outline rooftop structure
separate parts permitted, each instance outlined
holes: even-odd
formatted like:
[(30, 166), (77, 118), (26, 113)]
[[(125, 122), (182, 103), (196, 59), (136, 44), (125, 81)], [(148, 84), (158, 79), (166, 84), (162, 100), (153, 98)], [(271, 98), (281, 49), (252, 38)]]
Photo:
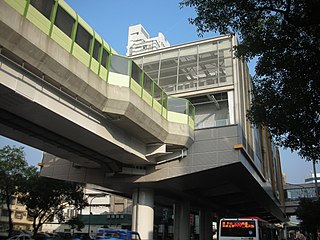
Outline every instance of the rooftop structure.
[(141, 24), (137, 24), (139, 25), (134, 25), (129, 27), (128, 34), (128, 38), (127, 51), (126, 56), (130, 56), (162, 48), (169, 47), (170, 43), (166, 40), (164, 35), (160, 32), (159, 32), (157, 37), (150, 38), (149, 34)]

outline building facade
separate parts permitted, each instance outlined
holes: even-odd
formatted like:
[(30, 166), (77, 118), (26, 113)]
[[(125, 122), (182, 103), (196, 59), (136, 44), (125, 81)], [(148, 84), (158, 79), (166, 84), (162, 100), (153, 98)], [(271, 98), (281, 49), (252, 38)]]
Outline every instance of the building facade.
[(189, 99), (196, 106), (195, 117), (195, 130), (209, 129), (219, 127), (224, 127), (238, 125), (240, 129), (239, 137), (241, 146), (248, 156), (251, 162), (262, 175), (272, 184), (274, 193), (279, 200), (282, 190), (282, 181), (279, 154), (277, 148), (269, 140), (268, 130), (262, 128), (258, 129), (251, 126), (245, 115), (250, 106), (252, 98), (250, 93), (252, 90), (251, 79), (248, 67), (245, 63), (235, 57), (233, 51), (233, 47), (237, 45), (237, 39), (233, 36), (229, 35), (180, 45), (164, 49), (138, 55), (132, 56), (135, 62), (170, 95)]
[[(71, 207), (67, 207), (64, 211), (64, 216), (66, 221), (74, 217), (79, 216), (85, 225), (85, 227), (80, 231), (74, 231), (77, 233), (90, 233), (94, 235), (99, 231), (97, 230), (104, 227), (113, 228), (121, 228), (131, 226), (132, 204), (131, 199), (124, 198), (110, 193), (106, 192), (106, 189), (100, 188), (98, 186), (88, 185), (84, 190), (84, 194), (88, 201), (88, 206), (80, 211), (76, 210)], [(41, 230), (44, 232), (57, 232), (72, 233), (69, 225), (59, 223), (57, 219), (53, 219), (55, 221), (46, 223), (42, 226)]]
[[(28, 216), (28, 212), (25, 205), (21, 204), (16, 196), (12, 196), (10, 208), (12, 212), (11, 214), (13, 225), (13, 229), (16, 230), (31, 230), (32, 228), (33, 219)], [(9, 228), (9, 212), (7, 208), (6, 204), (2, 203), (4, 204), (0, 204), (0, 236), (5, 235), (3, 236), (7, 236), (8, 232), (7, 231)]]
[(170, 43), (166, 40), (164, 35), (160, 32), (159, 32), (157, 37), (154, 37), (150, 38), (149, 34), (141, 24), (137, 24), (139, 25), (134, 25), (129, 27), (128, 34), (128, 38), (127, 51), (126, 56), (130, 56), (150, 51), (162, 48), (169, 47)]

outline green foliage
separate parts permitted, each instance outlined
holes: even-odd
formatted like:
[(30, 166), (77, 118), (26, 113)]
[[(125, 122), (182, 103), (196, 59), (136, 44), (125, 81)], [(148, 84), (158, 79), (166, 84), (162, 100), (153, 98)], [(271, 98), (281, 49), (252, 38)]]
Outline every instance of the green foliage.
[(316, 200), (304, 198), (300, 200), (299, 206), (296, 211), (296, 216), (297, 214), (298, 219), (302, 221), (301, 224), (302, 228), (313, 235), (315, 238), (313, 239), (318, 239), (314, 236), (317, 236), (317, 230), (320, 230), (320, 199)]
[(71, 228), (72, 229), (76, 229), (77, 231), (81, 231), (81, 229), (85, 227), (85, 225), (80, 219), (77, 215), (76, 217), (74, 217), (67, 221), (66, 224), (68, 224)]
[(240, 40), (240, 44), (235, 50), (238, 57), (247, 60), (257, 58), (256, 74), (253, 79), (254, 87), (254, 100), (247, 116), (254, 125), (263, 125), (269, 127), (270, 131), (275, 137), (278, 144), (296, 150), (300, 155), (308, 160), (316, 160), (320, 158), (320, 61), (320, 14), (320, 0), (288, 0), (264, 1), (254, 0), (242, 1), (220, 0), (184, 0), (180, 3), (182, 7), (186, 6), (195, 7), (197, 14), (190, 22), (196, 25), (200, 36), (203, 32), (212, 31), (217, 31), (223, 34), (237, 34)]
[(76, 209), (82, 209), (87, 205), (87, 201), (84, 196), (83, 191), (83, 187), (78, 184), (64, 181), (41, 177), (39, 174), (35, 175), (27, 181), (23, 192), (20, 201), (26, 205), (28, 212), (29, 216), (33, 218), (33, 224), (34, 232), (34, 236), (42, 225), (42, 224), (56, 217), (60, 222), (64, 222), (64, 217), (63, 210), (67, 207), (73, 206)]
[[(83, 193), (83, 186), (79, 184), (52, 179), (41, 177), (40, 174), (35, 167), (29, 166), (25, 159), (25, 155), (22, 147), (18, 148), (6, 146), (0, 149), (0, 200), (6, 203), (9, 214), (9, 236), (11, 236), (13, 228), (10, 205), (12, 196), (19, 196), (19, 200), (21, 203), (26, 205), (29, 216), (33, 218), (34, 236), (43, 223), (56, 217), (61, 222), (65, 221), (64, 220), (63, 210), (67, 207), (72, 206), (77, 209), (82, 209), (87, 205), (87, 201)], [(79, 222), (79, 227), (81, 226)]]
[(29, 167), (25, 158), (25, 155), (22, 147), (17, 148), (15, 147), (5, 146), (0, 149), (0, 201), (5, 203), (7, 208), (9, 212), (9, 236), (13, 235), (12, 234), (13, 226), (11, 215), (11, 211), (10, 206), (12, 197), (18, 194), (25, 182), (29, 177), (31, 172), (35, 171), (35, 167)]

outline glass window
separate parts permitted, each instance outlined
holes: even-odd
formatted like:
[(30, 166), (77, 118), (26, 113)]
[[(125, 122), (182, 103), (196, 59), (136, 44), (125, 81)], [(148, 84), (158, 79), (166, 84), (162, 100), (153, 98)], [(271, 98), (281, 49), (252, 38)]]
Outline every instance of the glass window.
[(219, 83), (224, 83), (228, 82), (231, 83), (232, 81), (232, 74), (233, 76), (232, 67), (231, 48), (230, 49), (224, 50), (219, 50)]
[(199, 56), (198, 77), (198, 85), (201, 89), (201, 87), (205, 87), (219, 83), (218, 82), (218, 54), (217, 47), (216, 43), (206, 43), (208, 44), (199, 45)]
[(176, 90), (177, 80), (177, 76), (178, 56), (178, 52), (177, 50), (166, 53), (163, 53), (161, 57), (160, 77), (159, 82), (160, 86), (167, 92), (171, 92)]
[(141, 75), (142, 71), (133, 61), (132, 63), (132, 69), (131, 76), (140, 86), (141, 84)]
[(48, 19), (50, 19), (50, 17), (53, 4), (54, 6), (55, 1), (53, 0), (31, 0), (30, 3), (34, 8), (35, 8)]
[(171, 111), (179, 113), (186, 113), (186, 101), (188, 100), (176, 98), (168, 98), (168, 110)]
[(101, 63), (101, 65), (105, 67), (106, 69), (107, 67), (108, 60), (109, 56), (109, 53), (104, 49), (103, 48)]
[(188, 112), (189, 110), (188, 115), (194, 120), (195, 107), (190, 103), (192, 102), (188, 102)]
[(154, 98), (161, 104), (162, 104), (161, 101), (162, 90), (161, 89), (158, 85), (154, 84)]
[(199, 45), (199, 54), (204, 53), (215, 51), (217, 51), (217, 43), (216, 41), (214, 42), (204, 43)]
[(155, 54), (157, 55), (145, 56), (143, 59), (143, 69), (157, 84), (158, 82), (159, 68), (160, 58), (160, 54)]
[(126, 75), (129, 75), (128, 72), (129, 59), (115, 55), (112, 55), (111, 58), (110, 67), (110, 71), (113, 72)]
[(219, 49), (228, 48), (230, 49), (231, 47), (231, 40), (229, 37), (228, 39), (220, 40), (218, 43), (218, 45)]
[(153, 86), (153, 82), (151, 78), (145, 73), (144, 72), (144, 77), (143, 86), (144, 90), (145, 90), (152, 96), (153, 94), (153, 90), (152, 92)]
[(94, 42), (93, 53), (92, 55), (95, 60), (99, 61), (99, 52), (101, 44), (96, 40)]
[(15, 218), (18, 219), (22, 219), (23, 217), (23, 213), (21, 212), (15, 212)]
[(179, 67), (178, 86), (178, 90), (186, 90), (194, 88), (198, 87), (197, 86), (197, 46), (191, 46), (193, 47), (184, 48), (180, 50), (179, 59)]
[(162, 106), (166, 109), (168, 109), (168, 95), (164, 92), (162, 92)]
[(229, 49), (219, 50), (219, 58), (228, 58), (232, 57), (232, 50), (230, 47)]
[(91, 42), (92, 37), (90, 33), (88, 33), (88, 31), (84, 29), (84, 27), (79, 24), (78, 24), (76, 36), (75, 41), (79, 46), (87, 52), (89, 52), (90, 44), (90, 40)]
[(55, 20), (55, 25), (67, 35), (71, 38), (72, 34), (73, 24), (74, 26), (75, 21), (62, 7), (58, 6), (57, 12)]
[(143, 58), (137, 58), (139, 59), (134, 59), (134, 62), (142, 69), (143, 66), (142, 65)]

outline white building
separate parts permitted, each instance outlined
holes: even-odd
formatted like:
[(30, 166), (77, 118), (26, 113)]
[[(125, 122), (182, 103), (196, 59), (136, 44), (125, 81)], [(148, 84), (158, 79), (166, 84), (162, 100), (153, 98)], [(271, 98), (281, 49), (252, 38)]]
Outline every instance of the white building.
[(160, 32), (159, 32), (157, 37), (150, 38), (149, 34), (141, 24), (137, 24), (139, 25), (134, 25), (129, 27), (128, 36), (127, 53), (125, 55), (130, 56), (158, 49), (171, 46), (170, 45), (170, 43), (166, 40), (164, 35)]
[[(96, 186), (88, 184), (84, 190), (84, 193), (88, 201), (88, 206), (83, 209), (79, 212), (71, 206), (66, 208), (64, 211), (64, 215), (67, 221), (68, 220), (78, 215), (78, 214), (92, 216), (97, 215), (114, 214), (116, 218), (118, 213), (127, 214), (132, 214), (132, 200), (115, 195), (106, 192), (106, 189), (100, 188)], [(46, 232), (71, 232), (70, 226), (66, 224), (62, 224), (55, 218), (53, 222), (46, 223), (42, 226), (41, 231)], [(102, 224), (94, 224), (92, 223), (90, 228), (95, 234)], [(88, 225), (81, 231), (84, 233), (88, 232)]]

